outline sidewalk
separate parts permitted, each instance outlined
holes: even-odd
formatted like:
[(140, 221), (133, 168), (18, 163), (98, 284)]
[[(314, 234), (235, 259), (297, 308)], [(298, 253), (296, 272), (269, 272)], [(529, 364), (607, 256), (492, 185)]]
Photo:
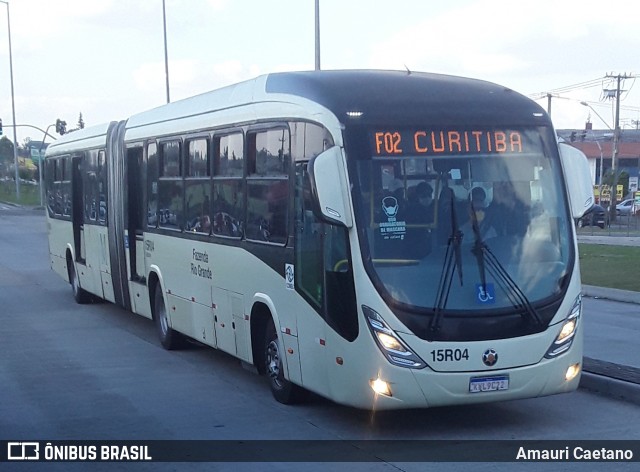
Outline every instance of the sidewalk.
[(587, 235), (577, 234), (578, 242), (592, 244), (614, 245), (625, 246), (635, 246), (640, 248), (640, 236), (629, 236), (607, 235)]
[[(606, 359), (589, 357), (589, 348), (585, 345), (585, 354), (580, 387), (589, 390), (640, 404), (640, 340), (635, 333), (638, 331), (625, 326), (617, 334), (615, 344), (618, 349), (618, 355), (611, 351), (610, 355), (597, 355)], [(637, 305), (638, 321), (640, 327), (640, 292), (635, 292), (595, 286), (583, 285), (583, 296), (598, 299), (605, 299)], [(611, 245), (632, 246), (640, 248), (640, 237), (597, 235), (578, 235), (578, 241), (582, 243)]]

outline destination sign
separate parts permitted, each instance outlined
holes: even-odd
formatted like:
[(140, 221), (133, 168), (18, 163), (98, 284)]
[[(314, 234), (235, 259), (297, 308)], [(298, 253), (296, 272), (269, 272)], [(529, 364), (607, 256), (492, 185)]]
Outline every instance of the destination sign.
[(379, 156), (424, 155), (434, 156), (439, 155), (456, 155), (497, 154), (502, 153), (519, 154), (527, 152), (524, 138), (522, 132), (511, 130), (425, 130), (398, 131), (394, 130), (377, 130), (372, 132), (371, 136), (373, 153)]

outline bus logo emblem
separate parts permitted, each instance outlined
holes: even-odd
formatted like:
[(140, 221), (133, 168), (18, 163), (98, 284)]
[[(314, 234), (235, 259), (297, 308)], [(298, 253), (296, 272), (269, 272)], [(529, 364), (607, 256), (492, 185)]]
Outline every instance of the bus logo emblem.
[(292, 264), (285, 264), (285, 280), (286, 288), (290, 290), (294, 290), (294, 265)]
[(498, 356), (497, 352), (493, 349), (488, 349), (483, 353), (482, 358), (484, 364), (489, 367), (493, 366), (497, 363), (498, 357)]

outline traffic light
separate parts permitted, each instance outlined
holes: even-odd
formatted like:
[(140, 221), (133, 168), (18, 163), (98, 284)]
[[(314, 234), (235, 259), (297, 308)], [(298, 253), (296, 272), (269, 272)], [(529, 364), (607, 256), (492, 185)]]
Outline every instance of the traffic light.
[(66, 132), (66, 121), (65, 121), (58, 119), (56, 121), (56, 132), (61, 135), (64, 135)]
[(0, 119), (0, 135), (1, 137), (3, 133), (2, 120), (3, 119)]
[(570, 142), (575, 142), (576, 138), (576, 131), (572, 131), (570, 137)]

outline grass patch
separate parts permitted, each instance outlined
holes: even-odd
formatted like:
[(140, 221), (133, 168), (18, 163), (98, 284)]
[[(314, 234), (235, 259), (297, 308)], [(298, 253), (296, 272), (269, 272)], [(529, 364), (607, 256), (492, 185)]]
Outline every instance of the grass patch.
[(0, 201), (8, 202), (26, 206), (36, 206), (40, 205), (40, 187), (37, 185), (33, 185), (21, 183), (20, 188), (20, 200), (18, 201), (16, 197), (16, 189), (15, 182), (9, 181), (0, 182)]
[(582, 284), (636, 291), (640, 292), (640, 247), (587, 244), (580, 243), (579, 248), (579, 255), (581, 270)]

